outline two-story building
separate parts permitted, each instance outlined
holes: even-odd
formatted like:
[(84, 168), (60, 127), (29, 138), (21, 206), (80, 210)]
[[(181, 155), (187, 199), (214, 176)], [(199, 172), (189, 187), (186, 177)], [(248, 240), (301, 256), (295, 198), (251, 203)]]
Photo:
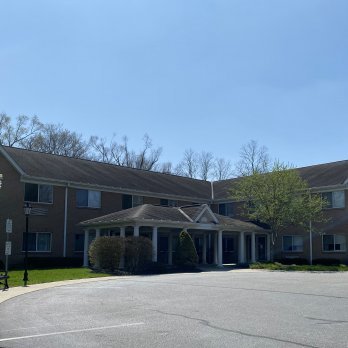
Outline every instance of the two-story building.
[[(236, 213), (235, 206), (229, 196), (229, 189), (234, 179), (212, 182), (118, 166), (99, 162), (66, 157), (1, 146), (0, 151), (0, 171), (3, 175), (3, 186), (0, 192), (0, 257), (4, 259), (5, 233), (5, 221), (8, 217), (13, 221), (11, 265), (23, 261), (23, 237), (25, 229), (24, 203), (29, 202), (32, 208), (29, 224), (29, 251), (31, 257), (76, 258), (86, 261), (88, 243), (98, 235), (143, 235), (153, 239), (153, 261), (172, 263), (176, 239), (182, 229), (188, 230), (194, 240), (202, 263), (211, 263), (221, 265), (225, 263), (242, 263), (269, 259), (271, 246), (268, 230), (242, 220)], [(313, 258), (336, 258), (348, 264), (346, 245), (347, 234), (346, 207), (348, 160), (298, 169), (303, 178), (307, 180), (315, 192), (322, 192), (331, 204), (327, 212), (332, 219), (320, 232), (313, 235)], [(277, 239), (274, 249), (274, 257), (281, 258), (309, 258), (309, 242), (307, 233), (299, 230), (290, 230)]]

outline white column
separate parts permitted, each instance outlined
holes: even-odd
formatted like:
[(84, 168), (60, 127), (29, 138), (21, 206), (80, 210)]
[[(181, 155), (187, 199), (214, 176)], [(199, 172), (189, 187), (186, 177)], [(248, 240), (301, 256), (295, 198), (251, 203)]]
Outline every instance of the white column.
[(152, 235), (152, 260), (153, 262), (157, 262), (157, 253), (158, 235), (158, 229), (155, 225), (153, 228)]
[(239, 263), (245, 263), (245, 239), (244, 232), (240, 232), (239, 237)]
[(214, 264), (217, 265), (218, 263), (218, 238), (216, 230), (214, 233)]
[(220, 229), (218, 232), (218, 267), (223, 267), (223, 260), (222, 243), (222, 232)]
[(139, 226), (135, 225), (137, 226), (134, 226), (134, 234), (133, 232), (134, 237), (139, 237)]
[[(98, 229), (100, 228), (96, 229), (95, 235), (95, 239), (99, 238), (100, 236), (100, 229)], [(98, 270), (100, 266), (99, 260), (98, 258), (97, 261), (95, 265), (95, 266)]]
[(172, 238), (172, 233), (170, 233), (168, 237), (168, 264), (171, 265), (173, 264), (173, 249), (172, 251), (173, 247)]
[(256, 249), (255, 232), (252, 232), (251, 235), (251, 261), (252, 263), (256, 262)]
[(84, 233), (85, 233), (84, 242), (84, 256), (83, 265), (84, 267), (88, 267), (88, 255), (89, 239), (89, 230), (85, 230)]
[[(120, 260), (119, 268), (122, 269), (125, 267), (125, 261), (124, 250), (123, 250)], [(120, 238), (125, 238), (125, 227), (120, 227)]]
[(207, 253), (207, 240), (205, 232), (203, 235), (203, 244), (202, 248), (203, 246), (202, 253), (202, 264), (206, 264), (207, 263), (206, 259)]
[(271, 234), (267, 234), (267, 261), (270, 261), (271, 259)]

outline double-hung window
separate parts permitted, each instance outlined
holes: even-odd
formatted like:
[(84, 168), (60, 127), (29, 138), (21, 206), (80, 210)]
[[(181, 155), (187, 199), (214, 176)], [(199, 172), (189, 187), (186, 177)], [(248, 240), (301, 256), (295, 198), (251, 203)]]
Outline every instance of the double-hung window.
[(53, 203), (53, 189), (52, 185), (37, 184), (29, 183), (25, 183), (25, 194), (24, 199), (26, 202), (45, 203)]
[[(32, 233), (28, 233), (28, 251), (31, 252), (50, 252), (51, 250), (51, 233), (47, 232), (30, 232)], [(25, 249), (25, 243), (26, 233), (23, 233), (23, 252)]]
[(344, 235), (323, 235), (322, 238), (323, 251), (327, 252), (331, 252), (338, 251), (336, 252), (342, 251), (346, 251), (346, 236)]
[(219, 206), (219, 214), (222, 215), (230, 217), (233, 217), (234, 213), (233, 208), (233, 203), (220, 203)]
[(322, 197), (325, 201), (324, 209), (325, 208), (329, 209), (336, 208), (344, 208), (345, 206), (345, 192), (343, 191), (335, 191), (331, 192), (322, 192)]
[(289, 236), (283, 236), (283, 251), (286, 252), (302, 252), (303, 250), (303, 236), (291, 235), (287, 235)]
[(133, 195), (132, 199), (133, 201), (132, 205), (134, 206), (132, 207), (135, 207), (143, 204), (143, 196), (141, 196)]
[(176, 207), (178, 206), (178, 202), (176, 200), (164, 199), (160, 199), (160, 204), (161, 206)]
[(122, 209), (127, 209), (138, 206), (143, 204), (143, 196), (131, 195), (122, 195)]
[(84, 208), (100, 208), (101, 206), (101, 192), (99, 191), (80, 189), (79, 188), (76, 192), (76, 199), (77, 207)]

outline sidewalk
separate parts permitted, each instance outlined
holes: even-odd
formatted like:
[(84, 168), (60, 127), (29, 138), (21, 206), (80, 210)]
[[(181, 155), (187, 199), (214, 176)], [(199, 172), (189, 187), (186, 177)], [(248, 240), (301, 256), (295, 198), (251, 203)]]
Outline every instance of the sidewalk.
[[(5, 301), (18, 296), (32, 292), (45, 289), (62, 286), (66, 285), (83, 283), (109, 280), (117, 279), (117, 276), (110, 276), (108, 277), (98, 277), (94, 278), (78, 279), (61, 281), (53, 282), (38, 284), (30, 285), (26, 287), (11, 287), (5, 291), (0, 291), (0, 304)], [(126, 276), (122, 276), (123, 278)]]

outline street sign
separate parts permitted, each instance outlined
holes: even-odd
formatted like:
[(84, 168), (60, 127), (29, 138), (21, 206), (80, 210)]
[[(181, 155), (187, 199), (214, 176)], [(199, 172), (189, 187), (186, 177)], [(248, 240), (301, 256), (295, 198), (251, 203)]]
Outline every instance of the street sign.
[(12, 225), (13, 227), (12, 221), (11, 219), (7, 219), (6, 222), (6, 233), (12, 233)]
[(5, 254), (6, 256), (10, 256), (11, 254), (12, 244), (11, 246), (11, 241), (6, 241), (5, 244)]

